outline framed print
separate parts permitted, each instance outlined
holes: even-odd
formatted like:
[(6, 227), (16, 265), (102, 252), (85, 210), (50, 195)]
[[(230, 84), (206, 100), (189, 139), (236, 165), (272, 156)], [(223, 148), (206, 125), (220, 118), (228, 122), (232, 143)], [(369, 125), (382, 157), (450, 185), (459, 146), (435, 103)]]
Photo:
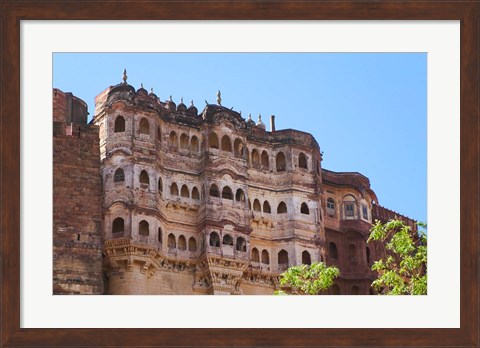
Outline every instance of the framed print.
[[(478, 346), (478, 104), (478, 59), (479, 3), (470, 1), (440, 2), (260, 2), (251, 1), (177, 2), (162, 1), (144, 2), (6, 2), (2, 4), (1, 124), (2, 266), (2, 344), (6, 346), (223, 346), (227, 345), (250, 346), (398, 346)], [(429, 228), (429, 290), (427, 296), (359, 296), (315, 296), (262, 297), (252, 296), (184, 296), (52, 296), (52, 282), (45, 286), (45, 277), (51, 277), (51, 212), (44, 212), (51, 204), (51, 155), (51, 126), (43, 127), (51, 118), (52, 96), (63, 95), (51, 82), (52, 64), (60, 52), (194, 52), (421, 52), (427, 55), (428, 95), (428, 205)], [(197, 241), (189, 235), (172, 239), (186, 252), (195, 252)], [(154, 219), (135, 219), (140, 228), (138, 238), (148, 238), (150, 226), (158, 227)], [(246, 289), (228, 288), (228, 277), (215, 290), (239, 294)], [(149, 185), (153, 172), (138, 172), (140, 187)], [(139, 140), (154, 131), (139, 120)], [(112, 217), (110, 229), (116, 233), (123, 231), (119, 220)], [(189, 187), (177, 186), (178, 196), (190, 197)], [(83, 130), (66, 127), (65, 131), (80, 138)], [(128, 122), (114, 129), (122, 134), (129, 128)], [(126, 171), (115, 176), (120, 182), (129, 177)], [(222, 191), (222, 199), (239, 192)], [(128, 72), (117, 78), (127, 84)], [(221, 106), (223, 96), (218, 92), (216, 105)], [(222, 136), (218, 146), (229, 148)], [(159, 138), (172, 136), (158, 130)], [(81, 102), (72, 99), (72, 103), (82, 108)], [(54, 284), (53, 293), (63, 293)], [(143, 271), (152, 274), (148, 263)], [(78, 235), (78, 241), (92, 237)], [(245, 240), (233, 234), (237, 242)], [(168, 186), (157, 184), (160, 191)], [(90, 182), (81, 188), (88, 191)], [(241, 242), (235, 250), (242, 252)], [(302, 213), (310, 211), (307, 204)]]

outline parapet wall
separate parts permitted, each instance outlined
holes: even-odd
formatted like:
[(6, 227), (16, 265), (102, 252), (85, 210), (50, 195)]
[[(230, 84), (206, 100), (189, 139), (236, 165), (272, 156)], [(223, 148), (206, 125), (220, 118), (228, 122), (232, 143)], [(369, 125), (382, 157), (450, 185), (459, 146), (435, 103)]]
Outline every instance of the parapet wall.
[(402, 221), (407, 225), (411, 227), (414, 231), (417, 229), (416, 225), (416, 221), (412, 219), (402, 215), (394, 211), (379, 205), (373, 204), (372, 207), (372, 221), (378, 220), (384, 223), (390, 220), (394, 219), (398, 219)]
[(322, 178), (324, 183), (328, 183), (332, 184), (345, 186), (346, 185), (352, 186), (354, 187), (367, 189), (370, 188), (370, 182), (368, 178), (361, 174), (357, 172), (334, 172), (326, 169), (322, 169)]

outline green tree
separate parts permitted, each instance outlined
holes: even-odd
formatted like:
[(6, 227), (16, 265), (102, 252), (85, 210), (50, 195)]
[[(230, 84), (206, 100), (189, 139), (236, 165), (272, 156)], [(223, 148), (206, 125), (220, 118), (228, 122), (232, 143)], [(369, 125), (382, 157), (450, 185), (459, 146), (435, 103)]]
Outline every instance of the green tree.
[(340, 273), (338, 268), (334, 267), (327, 267), (324, 263), (320, 262), (321, 263), (313, 263), (310, 265), (303, 265), (290, 267), (288, 270), (281, 274), (280, 283), (282, 287), (287, 288), (288, 294), (286, 291), (280, 290), (275, 291), (274, 295), (300, 294), (305, 295), (317, 295), (322, 291), (326, 290), (334, 284), (334, 280)]
[(422, 223), (417, 223), (418, 231), (414, 231), (400, 220), (392, 220), (383, 224), (377, 220), (371, 229), (371, 233), (367, 242), (374, 241), (379, 241), (384, 243), (386, 251), (386, 257), (373, 263), (372, 270), (378, 271), (378, 279), (371, 284), (380, 294), (393, 295), (425, 295), (427, 292), (427, 244), (426, 225)]

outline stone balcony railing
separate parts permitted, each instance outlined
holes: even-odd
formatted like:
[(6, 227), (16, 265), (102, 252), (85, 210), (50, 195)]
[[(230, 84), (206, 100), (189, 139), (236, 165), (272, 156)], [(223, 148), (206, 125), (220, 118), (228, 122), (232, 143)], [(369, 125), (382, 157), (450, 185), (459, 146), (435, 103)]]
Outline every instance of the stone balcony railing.
[(271, 266), (268, 264), (266, 264), (254, 261), (252, 261), (251, 260), (250, 265), (253, 269), (256, 269), (262, 271), (268, 271), (268, 273), (271, 269)]
[(371, 225), (368, 221), (366, 221), (359, 219), (353, 219), (349, 220), (340, 220), (340, 231), (345, 233), (346, 232), (352, 231), (359, 232), (363, 234), (368, 234), (370, 233)]
[(224, 257), (229, 258), (233, 258), (237, 259), (248, 260), (248, 252), (244, 252), (242, 251), (236, 250), (234, 246), (228, 245), (223, 245), (220, 247), (207, 246), (207, 253), (214, 254)]
[(124, 238), (125, 236), (125, 232), (121, 231), (123, 232), (119, 232), (113, 233), (111, 235), (111, 239), (115, 239)]

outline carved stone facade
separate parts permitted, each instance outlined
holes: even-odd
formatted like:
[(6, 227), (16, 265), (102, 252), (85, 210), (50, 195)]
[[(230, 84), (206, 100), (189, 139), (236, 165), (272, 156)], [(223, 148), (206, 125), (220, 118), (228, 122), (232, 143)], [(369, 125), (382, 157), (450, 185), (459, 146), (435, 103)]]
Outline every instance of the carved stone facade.
[(103, 212), (103, 251), (104, 292), (108, 294), (272, 294), (278, 287), (278, 276), (289, 266), (322, 261), (340, 268), (341, 276), (330, 292), (334, 294), (369, 294), (374, 275), (370, 269), (373, 260), (384, 253), (382, 244), (366, 245), (372, 219), (392, 213), (380, 206), (367, 178), (358, 173), (336, 173), (321, 168), (322, 155), (318, 144), (311, 134), (291, 129), (266, 131), (264, 123), (243, 119), (239, 113), (219, 105), (208, 104), (200, 114), (195, 106), (177, 105), (171, 100), (163, 102), (154, 94), (142, 88), (137, 90), (125, 82), (102, 91), (95, 100), (95, 114), (90, 127), (98, 127), (103, 205), (99, 210)]

